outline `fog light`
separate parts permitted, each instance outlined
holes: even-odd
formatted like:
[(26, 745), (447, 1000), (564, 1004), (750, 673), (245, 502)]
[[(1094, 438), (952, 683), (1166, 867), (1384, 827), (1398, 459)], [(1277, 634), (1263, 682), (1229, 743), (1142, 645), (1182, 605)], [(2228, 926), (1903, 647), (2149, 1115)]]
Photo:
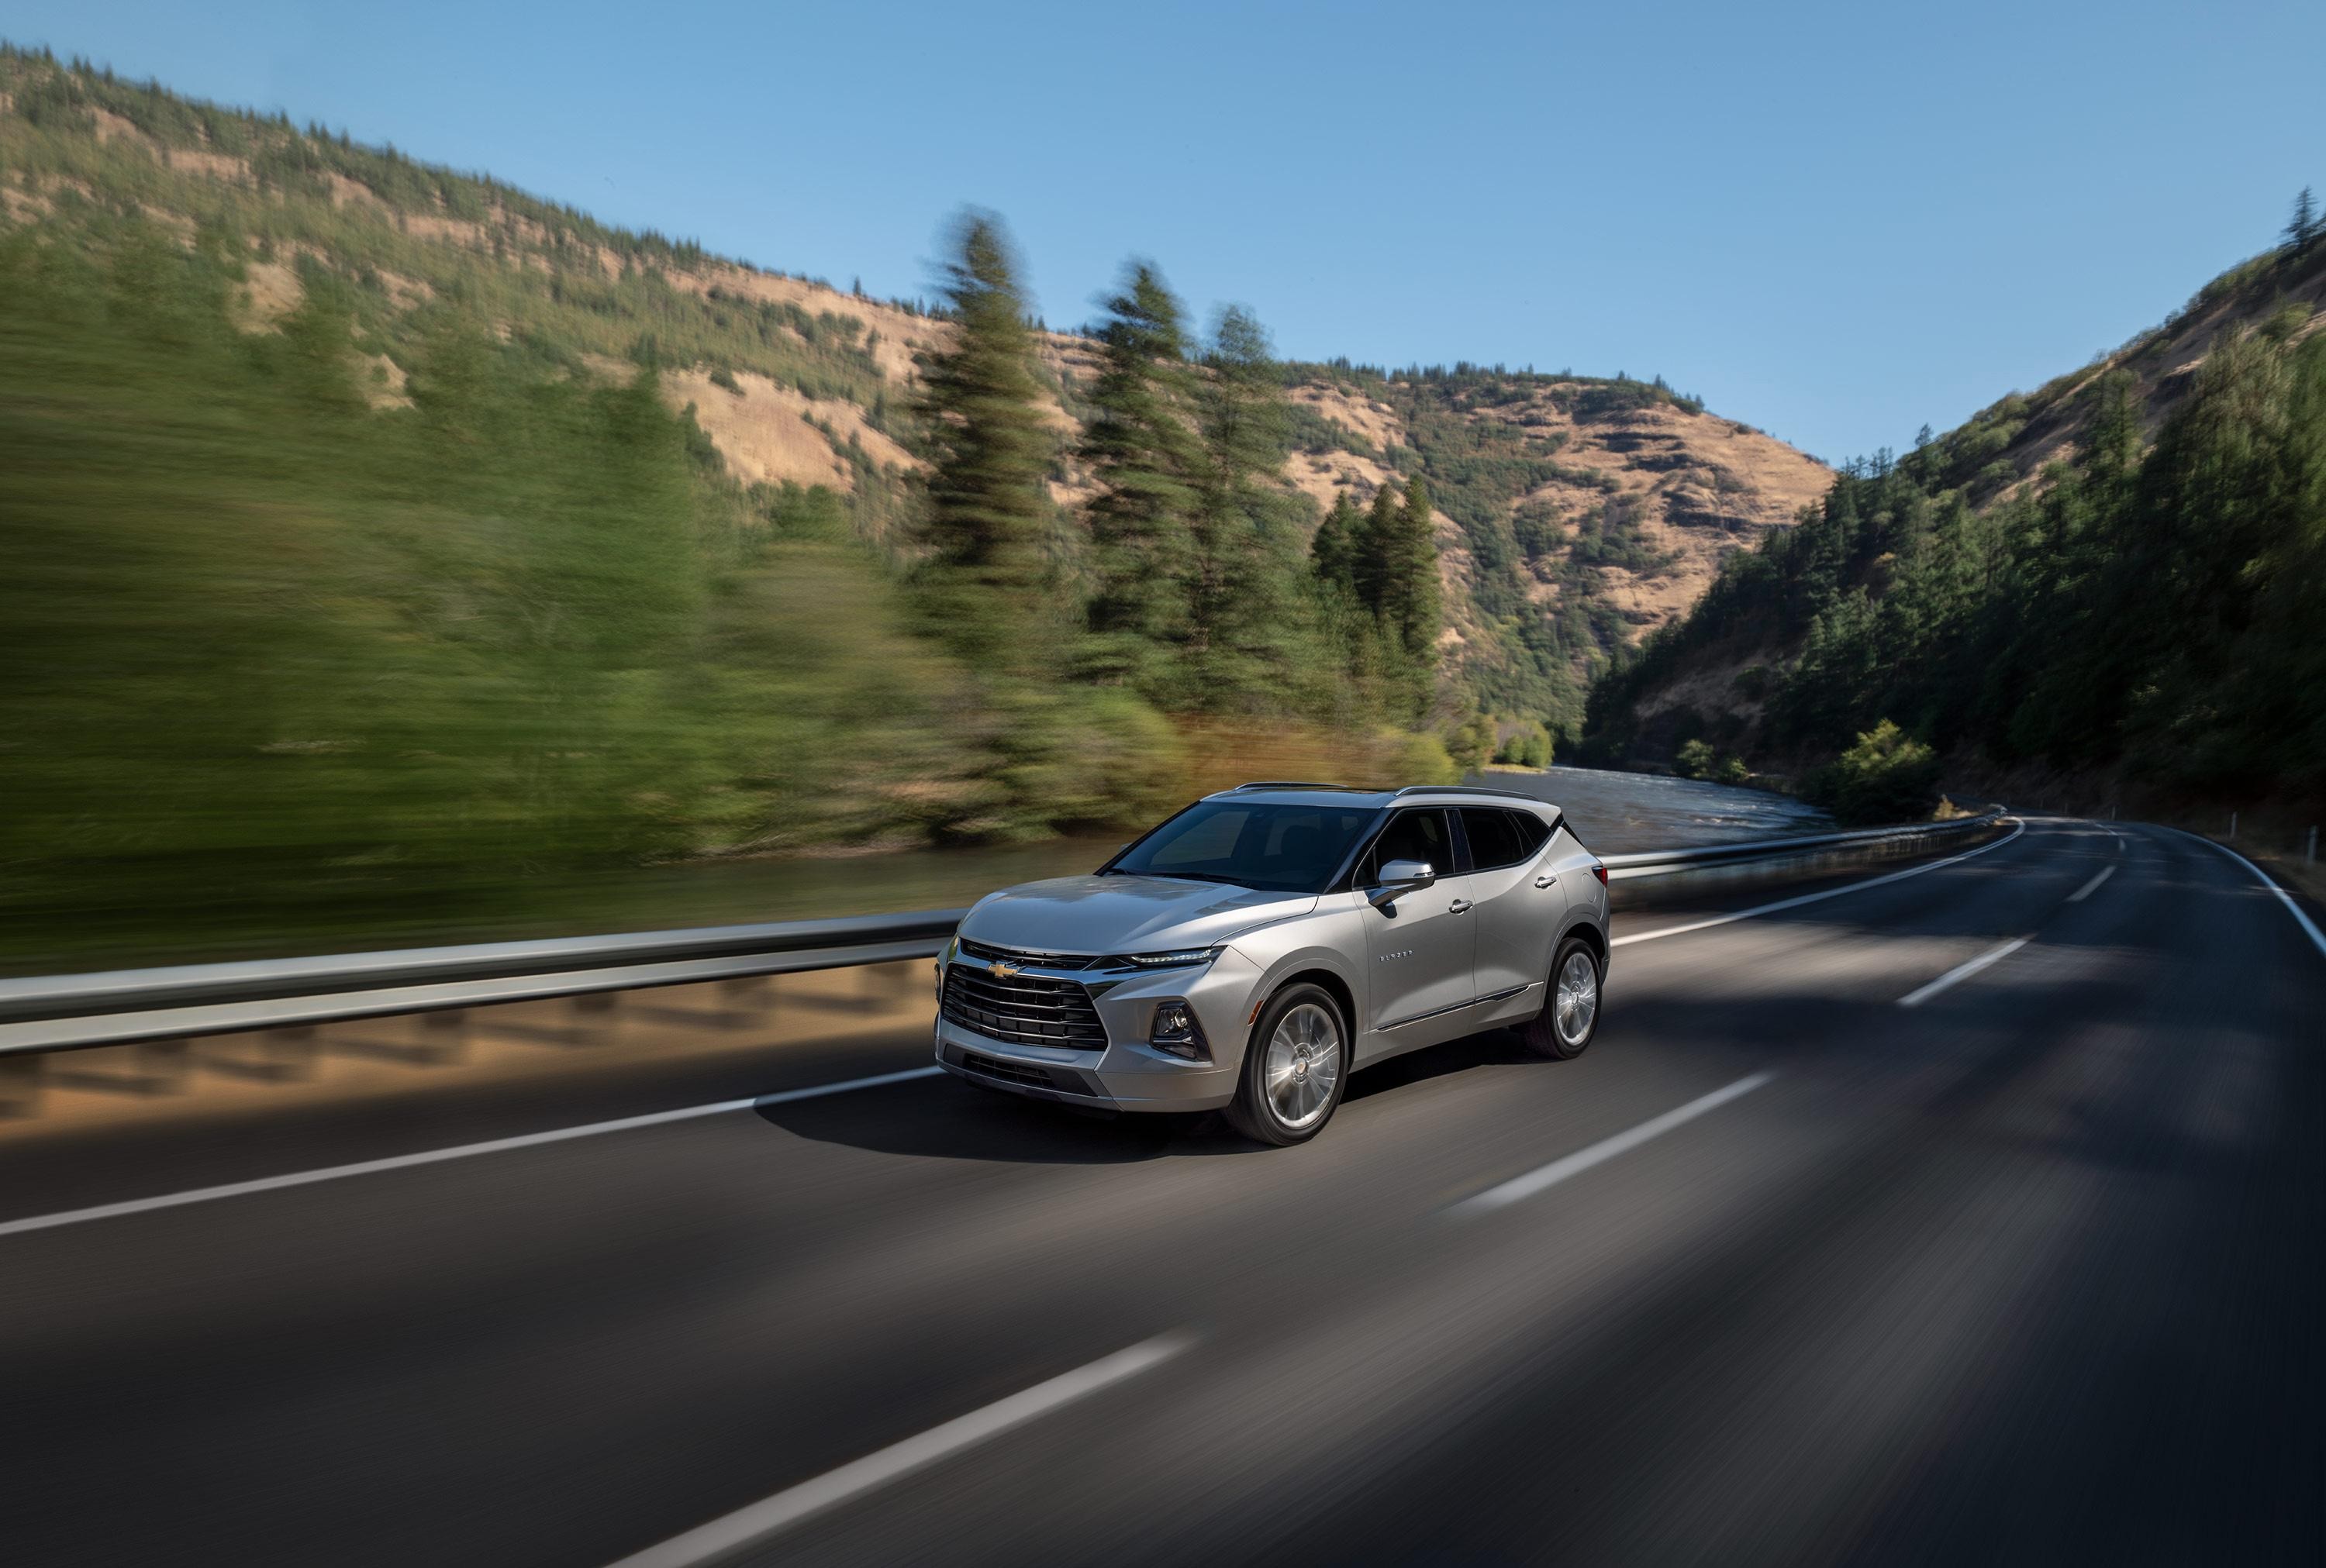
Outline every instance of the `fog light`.
[(1161, 1002), (1156, 1007), (1150, 1030), (1150, 1045), (1157, 1050), (1190, 1061), (1205, 1060), (1208, 1054), (1205, 1040), (1189, 1005), (1184, 1000), (1174, 999)]

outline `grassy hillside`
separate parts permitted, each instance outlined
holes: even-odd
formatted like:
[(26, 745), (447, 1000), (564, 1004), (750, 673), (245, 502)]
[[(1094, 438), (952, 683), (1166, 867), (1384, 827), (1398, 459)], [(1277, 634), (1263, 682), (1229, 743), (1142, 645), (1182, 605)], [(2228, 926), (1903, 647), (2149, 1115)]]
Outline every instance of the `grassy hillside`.
[[(80, 235), (98, 215), (141, 215), (188, 246), (207, 246), (236, 272), (241, 324), (260, 330), (283, 320), (321, 276), (348, 285), (352, 339), (373, 402), (392, 404), (433, 322), (450, 311), (476, 319), (568, 375), (612, 381), (650, 362), (674, 410), (689, 406), (730, 473), (743, 482), (828, 487), (868, 540), (890, 542), (916, 506), (920, 444), (912, 416), (916, 357), (944, 345), (950, 324), (921, 305), (870, 299), (706, 254), (690, 243), (609, 227), (573, 209), (323, 132), (209, 106), (35, 56), (0, 56), (0, 206), (18, 227)], [(1651, 382), (1474, 368), (1406, 372), (1285, 366), (1298, 416), (1280, 482), (1322, 506), (1343, 487), (1363, 506), (1379, 485), (1423, 475), (1438, 506), (1448, 621), (1440, 721), (1473, 708), (1575, 729), (1586, 682), (1608, 657), (1686, 609), (1728, 553), (1788, 521), (1829, 477), (1815, 460)], [(1053, 491), (1070, 511), (1089, 491), (1070, 448), (1096, 361), (1087, 337), (1047, 334), (1043, 359), (1063, 443)]]
[[(1033, 563), (1007, 584), (944, 536), (963, 518), (964, 297), (884, 302), (749, 265), (313, 128), (219, 108), (39, 56), (0, 51), (0, 966), (39, 968), (138, 952), (284, 951), (589, 923), (572, 893), (643, 866), (1034, 837), (1140, 819), (1193, 792), (1251, 775), (1430, 780), (1511, 737), (1577, 725), (1585, 678), (1823, 485), (1817, 464), (1651, 382), (1511, 373), (1274, 365), (1251, 322), (1170, 360), (1186, 458), (1177, 623), (1141, 633), (1152, 672), (1132, 679), (1084, 616), (1113, 557), (1093, 519), (1127, 493), (1090, 438), (1110, 406), (1106, 343), (1086, 333), (1034, 333), (1024, 358)], [(1310, 574), (1307, 543), (1338, 496), (1392, 519), (1416, 573), (1395, 588), (1400, 618)]]
[(1800, 526), (1732, 561), (1689, 617), (1656, 636), (1592, 691), (1586, 751), (1603, 761), (1714, 766), (1723, 756), (1803, 773), (1851, 748), (1843, 768), (1894, 766), (1927, 777), (1945, 766), (1970, 783), (2024, 780), (2053, 799), (2316, 803), (2326, 797), (2326, 683), (2317, 651), (2326, 612), (2326, 235), (2315, 224), (2214, 281), (2163, 325), (2031, 394), (2014, 394), (1909, 454), (1850, 465)]

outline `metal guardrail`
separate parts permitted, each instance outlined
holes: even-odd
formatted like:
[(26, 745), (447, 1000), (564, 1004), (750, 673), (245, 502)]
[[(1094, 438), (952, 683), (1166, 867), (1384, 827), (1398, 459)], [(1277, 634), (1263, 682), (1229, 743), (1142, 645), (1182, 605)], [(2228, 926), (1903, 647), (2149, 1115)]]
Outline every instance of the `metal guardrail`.
[(1895, 842), (1903, 840), (1939, 837), (1991, 826), (2004, 815), (2001, 808), (1991, 808), (1974, 815), (1927, 822), (1818, 835), (1807, 835), (1708, 846), (1679, 850), (1659, 850), (1601, 856), (1613, 881), (1667, 874), (1703, 867)]
[[(933, 958), (966, 911), (950, 909), (891, 914), (0, 980), (0, 1056), (459, 1009), (498, 1004)], [(1995, 824), (1999, 811), (1977, 816), (1902, 827), (1602, 857), (1613, 880), (1631, 880), (1717, 866), (1733, 866), (1918, 840)]]

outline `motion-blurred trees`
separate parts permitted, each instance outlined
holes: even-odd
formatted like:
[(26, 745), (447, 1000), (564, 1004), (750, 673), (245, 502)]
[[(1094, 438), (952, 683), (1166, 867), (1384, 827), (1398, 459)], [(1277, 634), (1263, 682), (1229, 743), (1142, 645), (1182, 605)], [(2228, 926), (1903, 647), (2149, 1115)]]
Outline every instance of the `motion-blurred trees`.
[(1275, 482), (1286, 454), (1289, 426), (1280, 379), (1265, 331), (1250, 313), (1233, 306), (1221, 314), (1205, 357), (1198, 410), (1204, 462), (1191, 522), (1195, 567), (1189, 602), (1190, 708), (1255, 712), (1283, 709), (1295, 691), (1295, 666), (1307, 654), (1310, 598), (1301, 591), (1300, 519), (1308, 504)]
[(1188, 366), (1181, 307), (1150, 262), (1129, 263), (1121, 292), (1105, 301), (1106, 317), (1099, 330), (1103, 366), (1090, 391), (1092, 411), (1080, 450), (1098, 487), (1088, 506), (1094, 584), (1087, 612), (1094, 643), (1086, 659), (1102, 678), (1126, 682), (1153, 697), (1167, 694), (1167, 665), (1191, 637), (1186, 602), (1193, 555), (1188, 521), (1195, 509), (1202, 455), (1194, 428), (1195, 384)]
[(926, 362), (921, 411), (932, 434), (927, 511), (916, 532), (925, 552), (915, 577), (927, 622), (939, 638), (974, 667), (1034, 679), (1055, 675), (1060, 640), (1043, 547), (1053, 511), (1045, 478), (1057, 441), (1042, 420), (1033, 336), (1009, 241), (996, 216), (972, 211), (960, 218), (944, 269), (943, 291), (957, 327), (946, 347)]

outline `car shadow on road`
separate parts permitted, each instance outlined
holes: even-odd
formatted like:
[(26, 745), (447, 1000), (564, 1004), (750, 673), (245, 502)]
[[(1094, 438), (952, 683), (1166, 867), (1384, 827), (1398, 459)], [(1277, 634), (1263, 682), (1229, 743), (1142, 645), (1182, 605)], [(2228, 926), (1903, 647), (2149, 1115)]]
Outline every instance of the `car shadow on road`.
[(756, 1112), (764, 1121), (805, 1139), (846, 1145), (881, 1154), (1031, 1164), (1092, 1164), (1135, 1163), (1169, 1155), (1232, 1153), (1246, 1147), (1212, 1117), (1155, 1115), (1097, 1115), (981, 1088), (947, 1076), (900, 1085), (870, 1093), (840, 1095), (759, 1106)]
[(1410, 1053), (1366, 1067), (1353, 1075), (1344, 1095), (1343, 1105), (1381, 1094), (1478, 1069), (1525, 1065), (1551, 1070), (1565, 1064), (1529, 1051), (1517, 1033), (1506, 1028), (1497, 1028)]
[[(795, 1136), (884, 1154), (1029, 1164), (1134, 1163), (1168, 1157), (1264, 1153), (1233, 1130), (1219, 1114), (1112, 1114), (1087, 1112), (978, 1087), (949, 1077), (888, 1087), (876, 1093), (824, 1097), (759, 1106), (759, 1118)], [(1472, 1070), (1524, 1063), (1549, 1070), (1563, 1065), (1531, 1054), (1514, 1033), (1497, 1029), (1393, 1059), (1353, 1074), (1343, 1101), (1348, 1103)]]

